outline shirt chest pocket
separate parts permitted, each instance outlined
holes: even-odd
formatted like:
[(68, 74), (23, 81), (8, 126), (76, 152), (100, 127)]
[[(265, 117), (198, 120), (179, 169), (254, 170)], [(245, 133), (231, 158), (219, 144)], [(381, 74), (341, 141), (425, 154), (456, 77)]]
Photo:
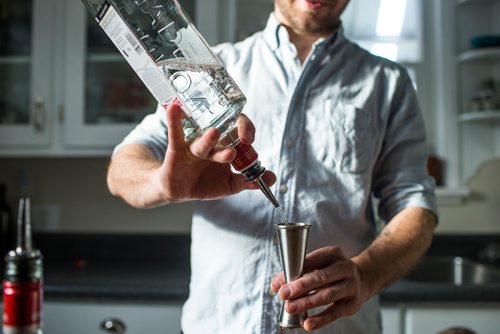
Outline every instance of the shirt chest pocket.
[(370, 169), (373, 163), (374, 151), (375, 144), (377, 141), (373, 125), (373, 115), (369, 112), (352, 105), (326, 99), (324, 103), (324, 107), (322, 111), (324, 117), (318, 118), (315, 128), (317, 130), (312, 129), (312, 136), (315, 137), (314, 142), (318, 159), (329, 168), (339, 169), (344, 172), (358, 174), (365, 172)]

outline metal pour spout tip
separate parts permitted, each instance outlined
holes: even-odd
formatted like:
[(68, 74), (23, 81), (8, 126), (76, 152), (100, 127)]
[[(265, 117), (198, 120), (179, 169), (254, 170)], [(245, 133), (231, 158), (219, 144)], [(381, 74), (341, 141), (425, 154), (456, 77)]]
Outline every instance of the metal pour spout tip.
[(30, 210), (30, 198), (21, 198), (19, 202), (18, 216), (17, 225), (17, 242), (15, 252), (18, 254), (32, 252), (32, 237), (31, 233)]
[(279, 206), (279, 204), (273, 193), (272, 193), (270, 189), (263, 179), (262, 177), (258, 177), (254, 182), (256, 182), (264, 194), (273, 205), (276, 208), (280, 207)]
[(280, 207), (279, 203), (273, 194), (268, 186), (262, 178), (263, 177), (259, 177), (254, 180), (259, 186), (261, 190), (268, 199), (279, 212), (284, 223), (288, 225), (288, 221), (283, 211)]

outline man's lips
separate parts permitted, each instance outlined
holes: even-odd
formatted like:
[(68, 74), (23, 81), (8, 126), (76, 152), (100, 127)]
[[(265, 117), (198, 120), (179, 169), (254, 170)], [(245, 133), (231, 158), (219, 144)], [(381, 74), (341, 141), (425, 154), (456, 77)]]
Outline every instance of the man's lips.
[(304, 0), (307, 5), (309, 9), (314, 10), (316, 10), (328, 4), (328, 2), (324, 1), (306, 0)]

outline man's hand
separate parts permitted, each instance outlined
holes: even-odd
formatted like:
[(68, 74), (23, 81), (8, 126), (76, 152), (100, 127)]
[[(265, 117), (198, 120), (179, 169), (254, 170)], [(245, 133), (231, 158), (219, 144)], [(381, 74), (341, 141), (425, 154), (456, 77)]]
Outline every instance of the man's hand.
[[(182, 125), (183, 111), (175, 104), (170, 104), (166, 110), (168, 129), (168, 144), (164, 161), (157, 160), (148, 148), (140, 144), (129, 144), (120, 149), (113, 157), (108, 172), (108, 186), (112, 194), (121, 197), (131, 205), (141, 208), (152, 207), (174, 202), (180, 202), (192, 200), (215, 199), (234, 194), (246, 189), (259, 189), (258, 185), (252, 182), (247, 182), (244, 176), (231, 170), (230, 162), (234, 159), (236, 154), (234, 149), (221, 146), (218, 142), (220, 135), (218, 130), (214, 128), (209, 129), (200, 137), (192, 141), (185, 141)], [(240, 115), (237, 125), (236, 134), (244, 144), (250, 144), (254, 141), (255, 128), (249, 119), (244, 115)], [(263, 176), (266, 183), (272, 185), (277, 178), (271, 171), (266, 171)]]
[(364, 302), (363, 292), (359, 275), (355, 263), (344, 256), (339, 247), (332, 246), (318, 249), (310, 253), (306, 256), (304, 267), (304, 276), (286, 285), (283, 272), (274, 277), (271, 283), (271, 290), (278, 293), (280, 298), (286, 301), (285, 310), (290, 313), (298, 313), (322, 306), (328, 306), (325, 310), (318, 314), (308, 318), (304, 323), (304, 329), (308, 331), (320, 328), (336, 320), (341, 317), (355, 314), (361, 307)]
[[(157, 171), (159, 183), (163, 186), (162, 191), (167, 202), (183, 201), (195, 199), (214, 199), (237, 193), (246, 189), (258, 189), (257, 185), (251, 182), (247, 182), (244, 176), (238, 173), (233, 173), (229, 164), (236, 156), (235, 149), (223, 147), (219, 143), (219, 131), (214, 128), (210, 128), (200, 137), (191, 142), (186, 142), (181, 124), (182, 116), (182, 110), (175, 104), (171, 104), (167, 109), (168, 138), (169, 142), (163, 164)], [(250, 144), (254, 141), (255, 128), (248, 118), (242, 114), (238, 120), (238, 135), (241, 141), (246, 144)], [(275, 182), (275, 175), (267, 171), (264, 176), (265, 180), (271, 184)]]
[(429, 247), (431, 243), (437, 220), (436, 214), (423, 208), (409, 207), (398, 212), (383, 229), (377, 239), (373, 241), (371, 245), (359, 254), (350, 259), (346, 258), (338, 247), (324, 247), (310, 253), (306, 256), (304, 266), (304, 276), (286, 285), (283, 273), (278, 274), (271, 282), (271, 290), (278, 293), (281, 298), (286, 301), (285, 310), (290, 313), (297, 313), (312, 309), (319, 306), (328, 306), (324, 311), (307, 319), (303, 325), (306, 330), (318, 329), (344, 316), (351, 316), (361, 309), (362, 305), (381, 290), (402, 277), (415, 265)]

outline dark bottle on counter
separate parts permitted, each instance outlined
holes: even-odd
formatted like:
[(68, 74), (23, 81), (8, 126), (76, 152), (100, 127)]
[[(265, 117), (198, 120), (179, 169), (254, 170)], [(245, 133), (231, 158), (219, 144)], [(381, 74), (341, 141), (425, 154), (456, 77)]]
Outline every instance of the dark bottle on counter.
[[(6, 190), (6, 186), (4, 184), (0, 184), (0, 251), (1, 261), (3, 261), (3, 257), (12, 247), (13, 234), (12, 227), (12, 213), (10, 208), (7, 202)], [(0, 262), (0, 268), (4, 267)]]
[(3, 334), (42, 334), (42, 314), (43, 292), (43, 275), (42, 256), (39, 250), (32, 248), (32, 242), (30, 218), (30, 202), (29, 198), (21, 198), (19, 204), (19, 213), (17, 224), (16, 243), (16, 247), (5, 256), (5, 268), (3, 286), (3, 322), (2, 326)]

